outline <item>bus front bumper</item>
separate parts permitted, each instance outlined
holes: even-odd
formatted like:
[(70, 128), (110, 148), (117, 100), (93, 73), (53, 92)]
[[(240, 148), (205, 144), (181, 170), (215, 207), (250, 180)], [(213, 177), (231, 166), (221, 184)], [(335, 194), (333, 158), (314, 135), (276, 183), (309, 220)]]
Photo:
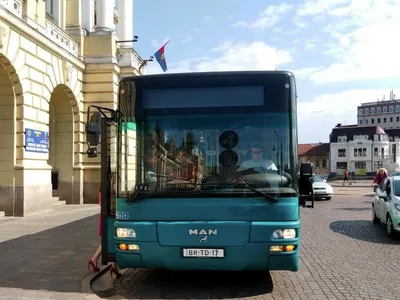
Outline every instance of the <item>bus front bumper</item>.
[(278, 243), (250, 243), (245, 246), (239, 247), (194, 247), (162, 246), (156, 242), (129, 242), (128, 241), (116, 239), (116, 259), (117, 263), (120, 268), (170, 269), (173, 270), (206, 270), (233, 271), (256, 270), (277, 270), (298, 271), (299, 265), (299, 244), (298, 240), (289, 242), (285, 241)]

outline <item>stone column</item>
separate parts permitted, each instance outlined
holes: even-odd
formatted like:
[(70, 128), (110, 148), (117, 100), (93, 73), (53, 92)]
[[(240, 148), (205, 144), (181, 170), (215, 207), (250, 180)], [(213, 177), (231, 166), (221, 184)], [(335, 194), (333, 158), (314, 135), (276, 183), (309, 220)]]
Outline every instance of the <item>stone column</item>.
[[(118, 0), (118, 11), (119, 15), (118, 32), (118, 40), (122, 41), (123, 40), (132, 40), (133, 38), (133, 0)], [(133, 48), (133, 44), (132, 42), (129, 42), (125, 43), (120, 43), (121, 48), (122, 47)]]
[(84, 28), (87, 32), (92, 32), (94, 29), (94, 19), (95, 9), (94, 0), (81, 0), (82, 2), (82, 11), (83, 19), (82, 24)]
[(114, 25), (114, 1), (108, 0), (97, 0), (96, 5), (96, 14), (97, 18), (96, 23), (96, 32), (101, 31), (105, 32), (109, 32), (113, 31)]

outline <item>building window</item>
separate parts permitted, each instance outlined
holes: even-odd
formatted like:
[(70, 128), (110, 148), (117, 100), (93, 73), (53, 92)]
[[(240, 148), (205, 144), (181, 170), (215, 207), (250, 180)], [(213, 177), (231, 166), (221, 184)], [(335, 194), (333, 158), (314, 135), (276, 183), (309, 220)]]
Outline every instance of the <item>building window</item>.
[(371, 124), (374, 124), (375, 119), (371, 119)]
[(359, 120), (359, 124), (362, 124), (363, 123), (362, 120)]
[(399, 122), (400, 121), (400, 117), (396, 117), (396, 121)]
[(54, 5), (53, 1), (55, 0), (45, 0), (45, 3), (46, 13), (50, 15), (51, 16), (53, 16), (53, 11)]
[(383, 112), (386, 113), (387, 111), (387, 107), (385, 105), (383, 108)]
[(366, 119), (365, 122), (365, 124), (368, 124), (368, 119)]
[(396, 105), (396, 112), (399, 112), (400, 110), (400, 105)]
[(390, 122), (393, 122), (393, 117), (390, 117)]
[(338, 149), (338, 157), (346, 157), (346, 149)]
[(362, 115), (363, 114), (363, 110), (361, 109), (359, 109), (359, 114)]
[(377, 113), (381, 113), (381, 108), (379, 107), (377, 107)]
[(380, 123), (380, 118), (378, 118), (377, 121), (377, 123)]
[(354, 148), (354, 156), (357, 157), (365, 157), (367, 152), (367, 149), (365, 148)]
[(347, 162), (337, 162), (336, 166), (338, 170), (341, 169), (345, 170), (346, 168), (347, 170)]
[(316, 160), (315, 165), (318, 169), (320, 166), (320, 161), (318, 160)]
[(325, 168), (327, 167), (327, 160), (322, 160), (322, 167)]
[(383, 119), (384, 124), (385, 123), (387, 122), (387, 118), (385, 116)]
[(365, 114), (369, 114), (369, 109), (367, 108), (365, 108)]
[(364, 161), (358, 161), (356, 162), (355, 163), (355, 169), (365, 169), (366, 167), (366, 162)]
[(371, 108), (371, 114), (374, 114), (375, 112), (375, 108)]
[(390, 106), (389, 108), (389, 112), (393, 112), (393, 106)]
[(374, 169), (384, 168), (383, 167), (383, 162), (381, 161), (375, 161), (374, 164)]

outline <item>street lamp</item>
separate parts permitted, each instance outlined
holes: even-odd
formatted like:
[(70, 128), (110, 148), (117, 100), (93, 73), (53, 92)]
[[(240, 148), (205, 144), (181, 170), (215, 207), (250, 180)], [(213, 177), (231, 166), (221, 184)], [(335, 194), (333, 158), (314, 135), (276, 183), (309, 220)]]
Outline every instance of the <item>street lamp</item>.
[(116, 44), (122, 43), (133, 42), (137, 42), (139, 37), (136, 35), (135, 35), (133, 40), (126, 40), (116, 41)]
[(146, 65), (148, 64), (146, 63), (153, 61), (154, 57), (155, 56), (150, 56), (149, 59), (143, 60), (143, 61), (139, 67), (139, 74), (141, 74), (141, 69)]

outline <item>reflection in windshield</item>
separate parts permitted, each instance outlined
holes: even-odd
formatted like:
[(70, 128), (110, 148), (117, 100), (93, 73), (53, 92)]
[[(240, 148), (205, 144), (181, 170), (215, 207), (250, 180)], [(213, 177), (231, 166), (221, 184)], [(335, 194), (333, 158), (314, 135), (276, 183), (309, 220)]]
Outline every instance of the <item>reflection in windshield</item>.
[(315, 175), (314, 173), (313, 177), (313, 181), (316, 182), (324, 182), (324, 179), (318, 175)]
[(164, 192), (179, 191), (178, 196), (186, 193), (203, 191), (234, 192), (238, 189), (243, 192), (243, 183), (254, 188), (263, 189), (267, 192), (282, 193), (288, 192), (293, 193), (297, 187), (296, 182), (292, 180), (295, 170), (292, 166), (294, 162), (290, 155), (293, 146), (289, 142), (289, 116), (285, 114), (270, 114), (246, 115), (242, 114), (217, 116), (185, 116), (147, 117), (146, 122), (138, 122), (137, 131), (138, 157), (143, 158), (137, 162), (142, 167), (137, 169), (135, 187), (146, 185), (146, 191), (157, 192)]

